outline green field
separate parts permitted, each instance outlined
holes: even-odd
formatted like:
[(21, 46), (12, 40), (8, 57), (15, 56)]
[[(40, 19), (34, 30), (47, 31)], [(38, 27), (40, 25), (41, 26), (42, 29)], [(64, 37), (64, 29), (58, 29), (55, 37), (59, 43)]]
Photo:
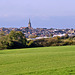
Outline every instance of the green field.
[(33, 48), (17, 49), (5, 50), (1, 50), (0, 53), (0, 75), (75, 75), (75, 46), (62, 46), (58, 47), (47, 47)]

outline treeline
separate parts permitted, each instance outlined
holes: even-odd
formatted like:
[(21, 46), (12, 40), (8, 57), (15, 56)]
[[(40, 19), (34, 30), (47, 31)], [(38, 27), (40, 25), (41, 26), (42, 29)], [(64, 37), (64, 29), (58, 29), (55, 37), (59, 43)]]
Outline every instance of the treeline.
[(30, 40), (28, 42), (24, 34), (20, 31), (12, 31), (7, 35), (3, 32), (0, 33), (0, 49), (11, 49), (20, 48), (24, 48), (37, 47), (41, 47), (54, 46), (60, 46), (71, 45), (75, 45), (75, 36), (73, 36), (69, 37), (67, 33), (66, 35), (62, 37), (57, 37), (59, 36), (55, 37), (52, 37), (44, 39)]
[(43, 39), (40, 39), (32, 41), (33, 40), (29, 41), (29, 45), (28, 43), (29, 47), (41, 47), (54, 46), (60, 46), (71, 45), (75, 45), (75, 36), (73, 36), (69, 37), (67, 33), (65, 36), (59, 37), (58, 36), (56, 37)]
[(7, 35), (6, 36), (4, 32), (1, 32), (0, 35), (0, 49), (7, 49), (20, 48), (25, 48), (26, 47), (26, 43), (27, 41), (25, 36), (22, 32), (18, 31), (12, 31)]

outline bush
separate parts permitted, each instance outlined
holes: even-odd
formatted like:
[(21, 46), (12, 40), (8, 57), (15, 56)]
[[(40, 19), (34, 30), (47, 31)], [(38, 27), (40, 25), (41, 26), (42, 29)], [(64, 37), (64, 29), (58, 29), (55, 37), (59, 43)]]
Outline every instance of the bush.
[(68, 40), (70, 41), (65, 41), (63, 45), (72, 45), (73, 43), (73, 41)]
[(28, 42), (30, 43), (27, 44), (28, 47), (34, 47), (34, 42), (32, 40)]
[(0, 49), (4, 49), (17, 48), (22, 48), (26, 47), (26, 42), (27, 42), (26, 38), (22, 32), (18, 31), (11, 31), (8, 35), (2, 36), (0, 38)]

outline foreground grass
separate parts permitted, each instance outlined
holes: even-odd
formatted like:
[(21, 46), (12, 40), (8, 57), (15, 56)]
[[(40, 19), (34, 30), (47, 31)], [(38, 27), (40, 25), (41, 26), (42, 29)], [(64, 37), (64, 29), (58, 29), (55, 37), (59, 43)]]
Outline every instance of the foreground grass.
[(0, 75), (75, 75), (75, 46), (62, 46), (60, 47), (47, 47), (35, 48), (19, 49), (6, 50), (0, 51)]

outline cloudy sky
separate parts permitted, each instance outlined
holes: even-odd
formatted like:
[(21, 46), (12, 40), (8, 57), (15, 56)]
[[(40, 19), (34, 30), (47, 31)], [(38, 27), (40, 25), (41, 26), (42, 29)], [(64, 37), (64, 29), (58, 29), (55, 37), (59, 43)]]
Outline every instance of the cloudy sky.
[(75, 0), (0, 0), (0, 27), (19, 27), (17, 28), (22, 27), (26, 27), (28, 26), (28, 22), (29, 18), (31, 19), (32, 27), (35, 28), (39, 27), (42, 28), (75, 28)]

